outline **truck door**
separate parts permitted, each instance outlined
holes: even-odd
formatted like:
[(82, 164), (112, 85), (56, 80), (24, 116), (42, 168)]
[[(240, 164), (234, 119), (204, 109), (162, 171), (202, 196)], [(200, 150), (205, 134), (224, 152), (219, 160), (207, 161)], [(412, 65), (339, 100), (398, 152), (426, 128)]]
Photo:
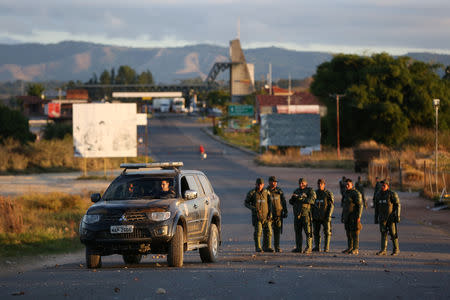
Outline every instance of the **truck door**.
[[(187, 223), (188, 230), (187, 234), (190, 240), (199, 238), (201, 233), (200, 210), (200, 205), (201, 201), (199, 197), (200, 196), (199, 192), (199, 188), (195, 179), (194, 175), (187, 175), (182, 177), (181, 181), (182, 193), (184, 200), (183, 206), (184, 206)], [(186, 200), (184, 193), (187, 190), (193, 190), (197, 192), (197, 199)]]

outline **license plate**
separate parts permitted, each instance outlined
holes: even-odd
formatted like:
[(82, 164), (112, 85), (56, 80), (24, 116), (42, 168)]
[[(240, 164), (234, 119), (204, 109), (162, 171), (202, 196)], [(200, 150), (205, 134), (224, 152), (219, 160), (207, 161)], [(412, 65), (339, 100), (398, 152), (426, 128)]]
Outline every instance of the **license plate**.
[(131, 233), (133, 232), (134, 226), (135, 225), (118, 225), (114, 226), (111, 226), (110, 229), (111, 234)]

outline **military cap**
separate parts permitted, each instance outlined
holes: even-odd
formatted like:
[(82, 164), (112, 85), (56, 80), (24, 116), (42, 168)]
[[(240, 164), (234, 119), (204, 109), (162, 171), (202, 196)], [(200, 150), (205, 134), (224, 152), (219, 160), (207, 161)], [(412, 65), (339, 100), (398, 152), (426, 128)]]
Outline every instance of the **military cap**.
[(304, 178), (299, 178), (298, 182), (300, 183), (298, 184), (303, 183), (301, 182), (307, 183), (307, 180)]
[(257, 178), (256, 180), (256, 184), (264, 184), (264, 180), (261, 178)]
[(353, 183), (353, 181), (349, 178), (348, 177), (345, 181), (345, 182), (349, 182)]
[(390, 186), (390, 182), (388, 180), (384, 180), (380, 182), (382, 185), (385, 184), (389, 186)]
[(324, 183), (325, 185), (325, 180), (322, 178), (318, 179), (318, 183), (317, 181), (318, 184)]
[(275, 182), (279, 182), (278, 181), (275, 176), (270, 176), (269, 179), (269, 181)]

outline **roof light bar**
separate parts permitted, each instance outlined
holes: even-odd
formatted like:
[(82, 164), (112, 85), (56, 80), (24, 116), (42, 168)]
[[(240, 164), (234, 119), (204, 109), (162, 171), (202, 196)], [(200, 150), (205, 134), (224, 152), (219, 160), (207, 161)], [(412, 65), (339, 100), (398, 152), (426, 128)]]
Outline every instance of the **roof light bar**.
[(184, 166), (183, 162), (159, 162), (155, 163), (124, 163), (120, 164), (120, 168), (125, 168), (124, 172), (126, 169), (130, 169), (151, 168), (160, 168), (165, 169), (178, 168)]

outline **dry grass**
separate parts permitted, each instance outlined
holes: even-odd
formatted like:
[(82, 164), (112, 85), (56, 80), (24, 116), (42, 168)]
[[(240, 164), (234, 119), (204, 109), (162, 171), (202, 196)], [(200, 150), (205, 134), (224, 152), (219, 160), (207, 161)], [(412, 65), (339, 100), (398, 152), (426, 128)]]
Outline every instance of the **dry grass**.
[(78, 226), (82, 216), (91, 203), (88, 195), (73, 195), (61, 193), (39, 194), (36, 193), (14, 197), (0, 197), (0, 256), (16, 256), (27, 254), (47, 253), (72, 250), (72, 247), (81, 247), (80, 243), (78, 239)]
[[(84, 158), (74, 157), (73, 146), (73, 138), (67, 135), (63, 140), (43, 140), (26, 145), (22, 145), (18, 142), (11, 139), (7, 140), (2, 146), (0, 143), (0, 173), (20, 173), (49, 172), (75, 170), (80, 170), (84, 168)], [(116, 169), (126, 159), (122, 158), (89, 158), (86, 161), (88, 170), (103, 170), (105, 162), (106, 164), (106, 169)], [(137, 157), (135, 158), (127, 158), (127, 162), (144, 162), (146, 157)]]
[[(428, 198), (437, 199), (443, 188), (450, 188), (450, 150), (450, 131), (440, 132), (439, 137), (439, 158), (438, 156), (439, 168), (438, 186), (436, 189), (435, 180), (435, 132), (431, 129), (414, 128), (410, 130), (410, 134), (400, 149), (384, 149), (380, 158), (373, 161), (374, 166), (369, 172), (369, 179), (373, 184), (376, 176), (383, 178), (389, 178), (396, 188), (410, 189), (420, 191)], [(401, 165), (402, 176), (400, 181), (400, 176), (399, 161)]]
[(341, 149), (341, 159), (337, 160), (337, 152), (335, 149), (325, 148), (321, 151), (313, 151), (311, 155), (301, 155), (298, 148), (289, 148), (285, 150), (272, 149), (260, 155), (256, 159), (257, 163), (264, 165), (273, 166), (298, 167), (307, 167), (330, 168), (344, 168), (349, 169), (353, 168), (353, 153), (352, 149)]

